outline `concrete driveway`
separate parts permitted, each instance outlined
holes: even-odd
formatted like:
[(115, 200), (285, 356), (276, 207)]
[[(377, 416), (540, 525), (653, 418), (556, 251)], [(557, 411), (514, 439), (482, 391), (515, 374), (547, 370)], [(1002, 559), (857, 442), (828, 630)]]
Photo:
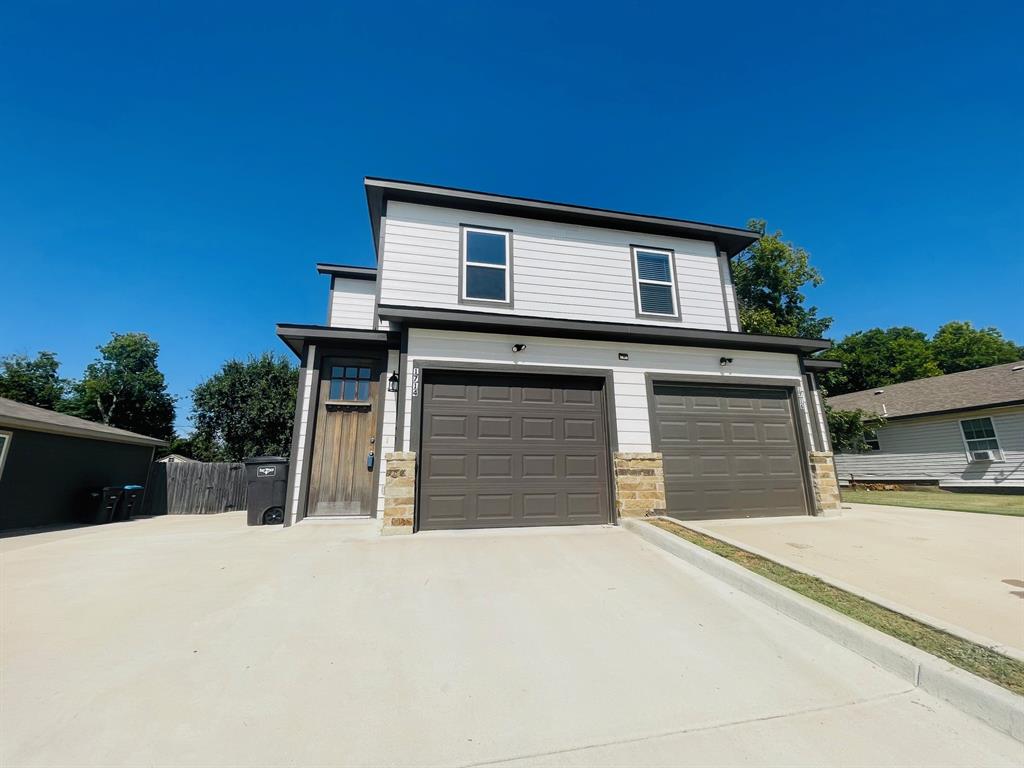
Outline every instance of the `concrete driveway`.
[(913, 689), (863, 659), (641, 541), (627, 531), (608, 527), (376, 537), (363, 525), (302, 524), (291, 529), (246, 529), (239, 514), (210, 517), (174, 517), (0, 541), (0, 681), (0, 765), (11, 766), (479, 765), (509, 763), (519, 765), (1020, 765), (1022, 745)]
[(770, 557), (955, 632), (1024, 658), (1024, 518), (867, 504), (847, 504), (840, 518), (777, 518), (725, 521), (706, 521), (688, 525)]

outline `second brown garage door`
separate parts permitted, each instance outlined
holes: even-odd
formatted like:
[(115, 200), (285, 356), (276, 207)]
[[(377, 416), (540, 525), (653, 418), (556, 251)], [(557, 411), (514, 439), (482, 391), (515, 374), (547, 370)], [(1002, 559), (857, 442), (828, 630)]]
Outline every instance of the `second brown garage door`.
[(419, 474), (418, 527), (423, 530), (609, 523), (609, 453), (602, 380), (574, 377), (427, 371), (424, 376)]
[(775, 389), (653, 383), (652, 434), (655, 450), (663, 452), (667, 514), (683, 519), (701, 519), (802, 515), (807, 513), (802, 452), (798, 441), (791, 400), (787, 390)]

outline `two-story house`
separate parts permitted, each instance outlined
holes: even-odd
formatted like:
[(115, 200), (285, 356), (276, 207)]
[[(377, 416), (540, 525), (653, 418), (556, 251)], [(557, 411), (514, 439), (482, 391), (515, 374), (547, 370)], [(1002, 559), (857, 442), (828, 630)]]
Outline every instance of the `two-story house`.
[(318, 264), (331, 283), (327, 325), (278, 325), (278, 334), (302, 361), (285, 524), (320, 517), (378, 517), (385, 533), (441, 529), (613, 523), (620, 517), (662, 513), (685, 519), (820, 514), (838, 509), (839, 503), (825, 422), (808, 355), (830, 347), (824, 340), (745, 334), (740, 328), (729, 260), (758, 238), (744, 229), (368, 177), (365, 184), (377, 260), (376, 268)]

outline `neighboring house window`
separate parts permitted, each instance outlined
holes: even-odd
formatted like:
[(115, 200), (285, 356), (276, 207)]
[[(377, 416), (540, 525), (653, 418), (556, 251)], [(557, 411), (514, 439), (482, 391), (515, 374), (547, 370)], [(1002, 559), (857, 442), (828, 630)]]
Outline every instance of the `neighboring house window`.
[(677, 295), (672, 252), (645, 248), (633, 247), (633, 269), (636, 286), (637, 316), (656, 316), (673, 318), (678, 316)]
[(7, 454), (12, 438), (12, 433), (8, 432), (0, 432), (0, 477), (2, 477)]
[(1001, 459), (1001, 453), (994, 427), (989, 417), (962, 420), (960, 423), (969, 456), (972, 460), (977, 451), (991, 451), (996, 457)]
[(511, 272), (510, 255), (511, 233), (507, 231), (462, 227), (462, 250), (463, 254), (462, 275), (462, 300), (502, 303), (510, 303)]
[(332, 366), (329, 400), (358, 401), (368, 401), (370, 397), (370, 389), (371, 369), (363, 367)]
[(880, 451), (880, 445), (876, 430), (867, 430), (864, 435), (864, 440), (868, 450), (871, 451)]

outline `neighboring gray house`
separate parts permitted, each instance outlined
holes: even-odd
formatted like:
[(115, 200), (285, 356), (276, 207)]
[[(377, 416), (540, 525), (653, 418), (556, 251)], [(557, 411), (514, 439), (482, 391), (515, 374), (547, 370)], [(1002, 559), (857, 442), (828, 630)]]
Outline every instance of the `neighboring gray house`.
[(168, 445), (165, 441), (0, 397), (0, 530), (78, 523), (83, 492), (90, 489), (131, 484), (145, 485), (156, 449)]
[(828, 341), (742, 333), (739, 323), (729, 261), (759, 236), (750, 230), (398, 181), (364, 180), (377, 266), (317, 265), (331, 283), (326, 325), (278, 325), (278, 334), (302, 362), (285, 525), (311, 518), (377, 517), (383, 532), (463, 528), (609, 523), (656, 510), (686, 518), (811, 514), (839, 509), (828, 439), (810, 356), (830, 346)]
[(999, 488), (1024, 490), (1024, 361), (886, 386), (829, 398), (829, 403), (834, 409), (851, 410), (858, 409), (884, 417), (884, 425), (877, 428), (873, 451), (861, 454), (836, 454), (835, 461), (841, 485), (852, 481), (936, 483), (943, 488)]

